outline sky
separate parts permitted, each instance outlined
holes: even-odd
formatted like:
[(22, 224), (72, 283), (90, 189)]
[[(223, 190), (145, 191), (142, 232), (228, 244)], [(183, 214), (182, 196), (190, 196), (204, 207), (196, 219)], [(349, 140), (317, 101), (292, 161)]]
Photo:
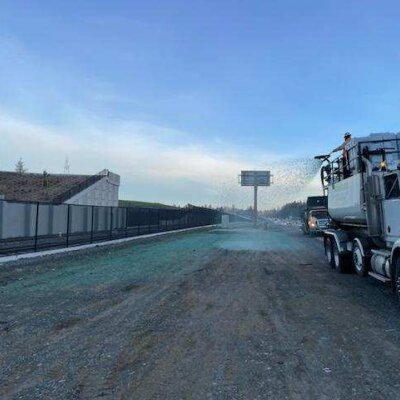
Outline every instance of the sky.
[(350, 131), (355, 136), (363, 136), (371, 132), (399, 132), (400, 84), (399, 73), (400, 3), (396, 1), (307, 0), (191, 1), (176, 0), (116, 1), (0, 0), (0, 170), (13, 170), (20, 156), (30, 172), (62, 173), (68, 156), (71, 173), (95, 173), (107, 168), (121, 175), (120, 198), (179, 204), (235, 205), (241, 207), (251, 205), (251, 190), (237, 186), (237, 177), (241, 169), (270, 168), (275, 176), (273, 187), (260, 191), (260, 208), (268, 208), (319, 192), (317, 180), (309, 173), (299, 178), (299, 165), (309, 166), (314, 155), (328, 152), (342, 142), (343, 132)]

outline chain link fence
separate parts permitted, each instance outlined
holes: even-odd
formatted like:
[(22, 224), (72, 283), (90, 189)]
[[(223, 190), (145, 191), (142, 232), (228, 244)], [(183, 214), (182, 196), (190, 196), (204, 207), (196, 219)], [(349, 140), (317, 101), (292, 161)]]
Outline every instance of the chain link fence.
[(187, 228), (217, 224), (221, 222), (221, 213), (215, 210), (197, 207), (183, 208), (149, 208), (90, 206), (79, 205), (13, 202), (0, 200), (0, 255), (5, 255), (85, 244), (141, 235)]

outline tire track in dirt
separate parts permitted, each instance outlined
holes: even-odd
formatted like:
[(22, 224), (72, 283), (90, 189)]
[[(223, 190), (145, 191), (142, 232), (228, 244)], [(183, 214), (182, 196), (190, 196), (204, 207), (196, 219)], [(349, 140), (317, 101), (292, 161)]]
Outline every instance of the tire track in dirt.
[[(321, 242), (301, 235), (292, 229), (276, 229), (296, 245), (294, 249), (275, 249), (264, 251), (212, 249), (206, 257), (191, 256), (195, 267), (174, 278), (153, 280), (144, 284), (137, 282), (123, 282), (106, 286), (92, 298), (81, 293), (77, 294), (81, 306), (73, 314), (54, 319), (53, 325), (44, 321), (49, 330), (41, 330), (42, 336), (31, 336), (21, 320), (16, 331), (7, 332), (9, 365), (3, 362), (3, 381), (0, 393), (5, 399), (21, 398), (78, 399), (167, 399), (311, 399), (397, 399), (400, 350), (400, 324), (395, 303), (386, 289), (368, 280), (361, 280), (353, 275), (337, 275), (325, 264)], [(46, 304), (39, 312), (40, 318), (44, 318), (61, 303), (54, 292), (54, 304)], [(24, 337), (35, 355), (20, 351)], [(259, 234), (275, 235), (273, 230)]]

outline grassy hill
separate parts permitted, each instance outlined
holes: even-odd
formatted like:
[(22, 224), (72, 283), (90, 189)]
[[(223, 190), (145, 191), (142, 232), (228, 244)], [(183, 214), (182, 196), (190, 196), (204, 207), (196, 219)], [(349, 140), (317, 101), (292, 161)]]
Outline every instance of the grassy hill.
[(122, 207), (130, 207), (157, 208), (176, 208), (176, 207), (159, 203), (146, 202), (142, 201), (126, 200), (119, 200), (119, 206)]

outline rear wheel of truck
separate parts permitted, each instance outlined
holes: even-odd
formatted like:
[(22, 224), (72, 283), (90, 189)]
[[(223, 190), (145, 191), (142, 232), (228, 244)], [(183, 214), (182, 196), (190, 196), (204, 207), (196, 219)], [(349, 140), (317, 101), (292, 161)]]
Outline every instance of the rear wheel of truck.
[(326, 236), (324, 239), (325, 255), (329, 264), (332, 268), (334, 267), (333, 254), (332, 243), (332, 239), (330, 236)]
[(359, 242), (355, 240), (353, 243), (352, 257), (352, 261), (354, 268), (355, 272), (361, 277), (365, 277), (368, 273), (368, 259), (364, 256), (363, 255), (363, 251)]
[(348, 268), (348, 261), (347, 257), (341, 254), (340, 253), (339, 248), (335, 240), (333, 240), (332, 243), (332, 254), (333, 262), (335, 270), (339, 273), (343, 273), (347, 272)]

